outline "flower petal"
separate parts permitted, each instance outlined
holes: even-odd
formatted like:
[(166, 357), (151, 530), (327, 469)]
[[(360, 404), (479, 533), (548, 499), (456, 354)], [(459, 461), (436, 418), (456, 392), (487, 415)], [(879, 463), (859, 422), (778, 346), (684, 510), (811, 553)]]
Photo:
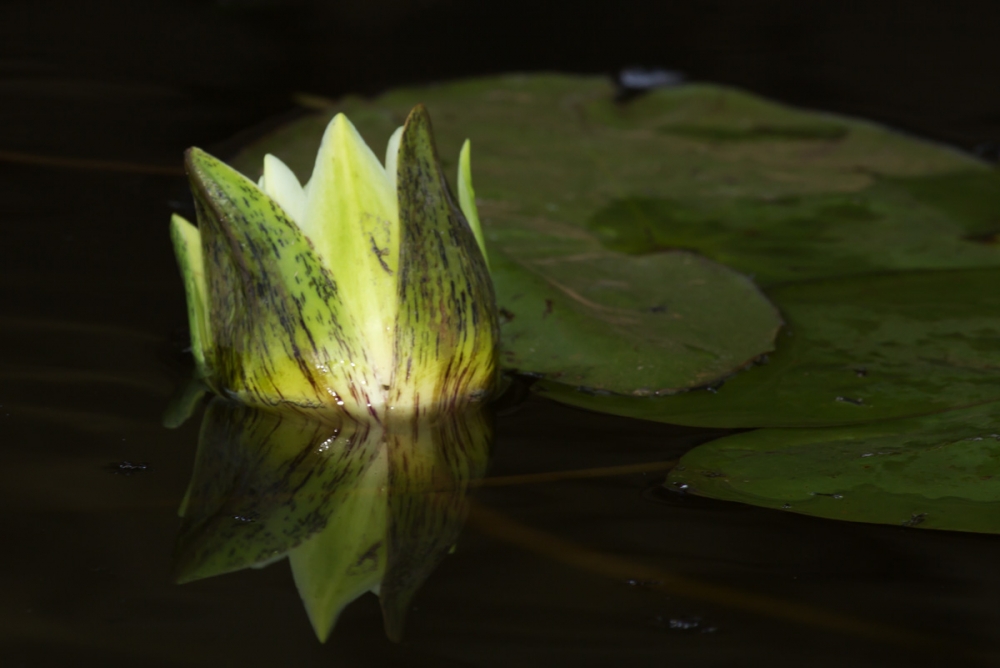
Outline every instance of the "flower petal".
[(311, 179), (307, 188), (305, 218), (308, 222), (309, 237), (337, 284), (344, 311), (351, 319), (344, 324), (365, 343), (366, 359), (353, 361), (365, 364), (378, 380), (379, 386), (388, 385), (392, 370), (392, 342), (398, 306), (396, 292), (399, 249), (398, 208), (396, 195), (382, 165), (346, 117), (339, 113), (330, 123), (323, 137)]
[(264, 160), (261, 189), (279, 204), (293, 221), (308, 235), (310, 230), (305, 226), (308, 221), (304, 220), (303, 216), (305, 208), (305, 194), (303, 188), (295, 175), (287, 165), (274, 155), (266, 154)]
[(393, 133), (388, 141), (385, 160), (385, 169), (391, 185), (392, 189), (395, 193), (396, 189), (398, 155), (400, 142), (404, 127), (400, 125)]

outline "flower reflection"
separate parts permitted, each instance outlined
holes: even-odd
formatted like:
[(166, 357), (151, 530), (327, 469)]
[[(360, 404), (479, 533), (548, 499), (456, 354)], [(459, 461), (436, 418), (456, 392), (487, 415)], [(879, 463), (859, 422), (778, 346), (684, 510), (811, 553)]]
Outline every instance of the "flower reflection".
[(369, 423), (337, 418), (324, 421), (287, 412), (266, 412), (217, 398), (209, 406), (202, 425), (194, 472), (180, 510), (183, 520), (175, 556), (176, 577), (184, 583), (250, 567), (261, 567), (288, 556), (298, 590), (318, 638), (325, 642), (345, 606), (370, 590), (379, 596), (387, 634), (396, 641), (401, 635), (405, 613), (414, 594), (455, 543), (467, 511), (465, 493), (469, 485), (485, 475), (493, 430), (488, 414), (478, 411)]

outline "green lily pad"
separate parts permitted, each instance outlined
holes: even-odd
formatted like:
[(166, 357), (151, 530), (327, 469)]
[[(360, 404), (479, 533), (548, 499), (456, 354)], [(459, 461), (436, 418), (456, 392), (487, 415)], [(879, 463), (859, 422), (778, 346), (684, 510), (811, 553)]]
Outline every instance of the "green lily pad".
[(629, 257), (607, 252), (516, 261), (502, 254), (493, 259), (493, 273), (502, 308), (502, 362), (506, 368), (528, 371), (566, 382), (643, 396), (665, 391), (674, 392), (715, 381), (748, 364), (770, 348), (781, 321), (776, 310), (767, 303), (749, 279), (692, 253), (676, 251), (647, 257)]
[(546, 381), (536, 384), (537, 392), (561, 402), (614, 414), (685, 425), (715, 427), (776, 427), (821, 426), (868, 422), (942, 411), (1000, 399), (1000, 269), (973, 269), (950, 271), (905, 272), (789, 284), (771, 291), (771, 296), (781, 305), (788, 324), (768, 361), (733, 377), (720, 386), (671, 396), (644, 398), (614, 396)]
[(697, 447), (685, 455), (668, 477), (668, 485), (699, 495), (833, 519), (1000, 534), (1000, 404), (994, 403), (967, 409), (909, 419), (856, 426), (820, 429), (766, 429), (729, 436)]
[[(500, 306), (505, 310), (502, 359), (508, 368), (545, 377), (537, 387), (558, 400), (599, 410), (686, 424), (740, 426), (835, 424), (916, 414), (993, 398), (970, 368), (934, 367), (927, 383), (915, 342), (903, 342), (890, 356), (892, 374), (856, 381), (851, 368), (877, 365), (882, 351), (810, 350), (839, 335), (834, 320), (784, 300), (783, 283), (901, 270), (1000, 267), (1000, 175), (987, 164), (951, 149), (904, 135), (869, 122), (792, 108), (723, 86), (689, 85), (655, 91), (624, 104), (615, 103), (613, 85), (603, 78), (547, 75), (510, 75), (391, 91), (374, 100), (347, 97), (316, 116), (293, 123), (250, 146), (237, 158), (237, 166), (255, 178), (266, 152), (278, 154), (302, 179), (308, 176), (322, 129), (333, 112), (345, 111), (376, 150), (418, 101), (431, 112), (445, 170), (452, 171), (463, 139), (472, 138), (475, 188)], [(770, 364), (741, 374), (714, 397), (698, 392), (663, 401), (606, 396), (666, 394), (716, 383), (771, 348), (779, 317), (743, 277), (692, 255), (691, 251), (751, 276), (793, 323), (793, 335), (812, 337), (792, 345), (783, 338)], [(794, 357), (825, 369), (795, 383), (783, 364)], [(863, 397), (875, 387), (863, 409), (835, 399)], [(860, 308), (869, 316), (883, 307), (873, 302)], [(967, 335), (962, 323), (953, 322), (958, 340)]]
[[(761, 284), (887, 269), (946, 268), (1000, 265), (1000, 248), (989, 243), (1000, 230), (1000, 174), (986, 163), (947, 147), (914, 138), (867, 121), (791, 108), (735, 89), (712, 85), (688, 85), (654, 91), (624, 104), (615, 103), (613, 86), (604, 78), (536, 75), (492, 77), (389, 92), (374, 101), (346, 97), (334, 109), (346, 111), (372, 146), (380, 146), (414, 103), (424, 101), (437, 122), (436, 138), (445, 158), (457, 155), (463, 138), (472, 137), (475, 185), (490, 248), (504, 247), (512, 235), (510, 216), (530, 216), (594, 232), (608, 249), (644, 255), (668, 248), (692, 249), (754, 276)], [(255, 176), (265, 152), (273, 151), (303, 176), (311, 169), (315, 144), (329, 113), (288, 126), (244, 151), (237, 165)]]

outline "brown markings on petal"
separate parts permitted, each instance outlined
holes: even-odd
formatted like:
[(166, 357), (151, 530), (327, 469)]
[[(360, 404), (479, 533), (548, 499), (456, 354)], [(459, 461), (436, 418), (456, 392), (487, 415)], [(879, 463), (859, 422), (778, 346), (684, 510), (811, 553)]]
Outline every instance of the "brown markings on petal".
[(400, 369), (406, 359), (406, 381), (426, 383), (429, 375), (434, 383), (433, 396), (425, 403), (430, 407), (440, 404), (457, 405), (466, 403), (472, 394), (495, 387), (499, 329), (492, 281), (477, 242), (442, 174), (434, 145), (429, 116), (421, 104), (412, 111), (405, 124), (398, 157), (397, 188), (400, 220), (399, 297), (401, 306), (396, 344), (396, 368)]
[(350, 337), (337, 295), (337, 286), (313, 250), (312, 245), (278, 205), (248, 181), (203, 152), (191, 150), (186, 157), (202, 239), (213, 340), (205, 353), (213, 387), (233, 393), (251, 404), (269, 406), (287, 403), (307, 407), (329, 406), (339, 410), (330, 391), (339, 392), (355, 379), (352, 371), (339, 364), (340, 359), (353, 359), (361, 344)]

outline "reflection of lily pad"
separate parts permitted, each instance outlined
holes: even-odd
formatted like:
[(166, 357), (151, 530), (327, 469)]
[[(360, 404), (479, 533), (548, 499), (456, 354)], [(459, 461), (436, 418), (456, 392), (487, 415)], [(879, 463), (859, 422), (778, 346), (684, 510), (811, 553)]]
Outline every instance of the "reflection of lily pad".
[(699, 446), (684, 456), (667, 483), (700, 495), (836, 519), (1000, 534), (1000, 405), (994, 403), (973, 408), (903, 420), (857, 426), (819, 429), (765, 429), (731, 436)]
[(945, 410), (1000, 399), (1000, 268), (934, 272), (904, 272), (836, 280), (796, 283), (770, 291), (782, 308), (789, 325), (767, 363), (735, 376), (720, 387), (664, 397), (640, 398), (595, 395), (552, 382), (538, 383), (539, 392), (562, 402), (616, 414), (687, 425), (719, 427), (820, 426), (881, 420)]

